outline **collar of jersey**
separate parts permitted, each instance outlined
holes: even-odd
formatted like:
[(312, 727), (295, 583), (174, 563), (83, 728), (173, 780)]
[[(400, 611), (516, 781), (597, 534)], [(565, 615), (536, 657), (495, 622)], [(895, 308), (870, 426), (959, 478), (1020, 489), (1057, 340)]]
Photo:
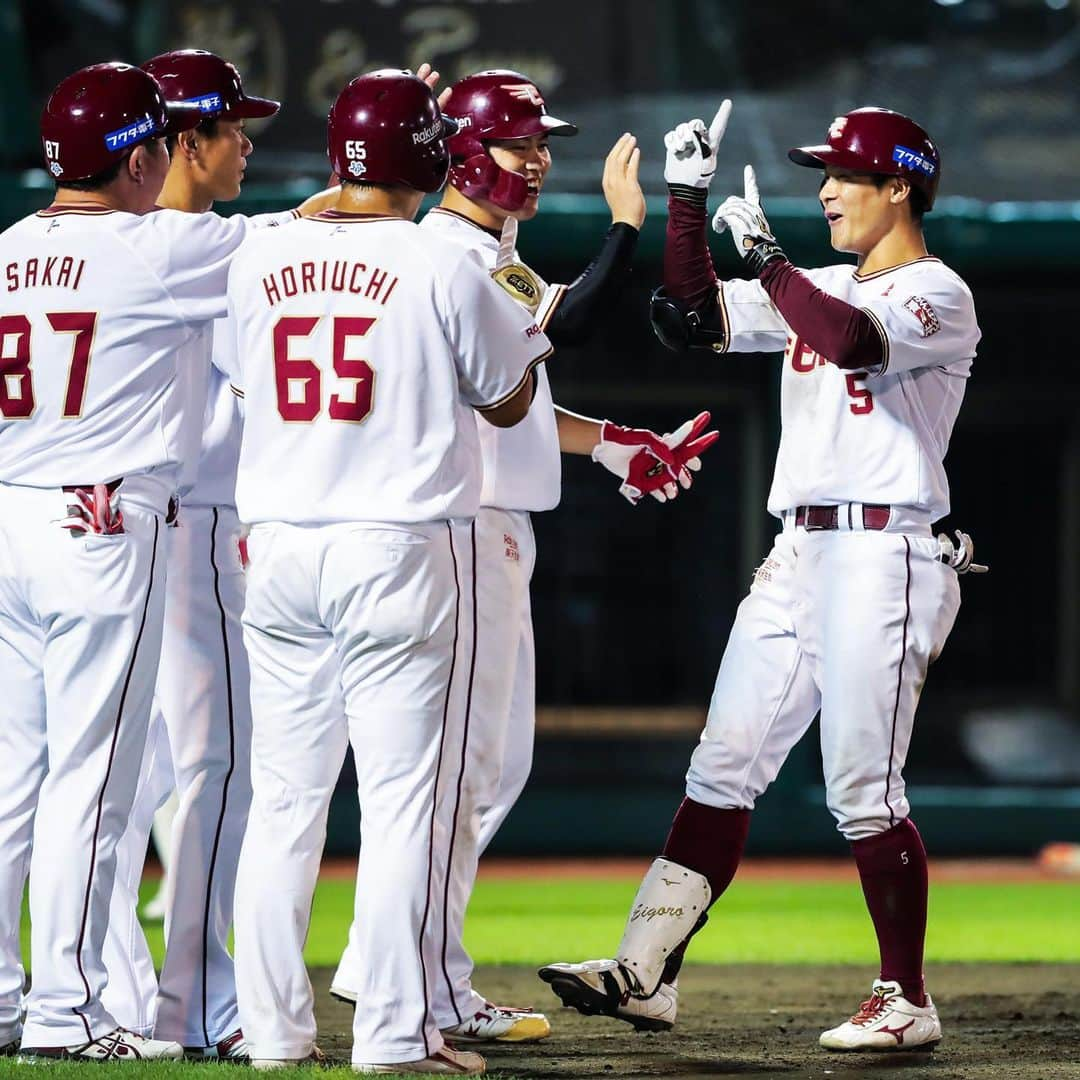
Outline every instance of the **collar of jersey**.
[(75, 214), (92, 215), (107, 214), (117, 212), (114, 208), (101, 203), (88, 201), (82, 202), (53, 204), (37, 212), (37, 216), (50, 217), (68, 214)]
[(432, 208), (428, 213), (437, 213), (450, 215), (483, 232), (494, 238), (497, 241), (501, 239), (501, 230), (492, 229), (482, 225), (465, 215), (457, 211), (440, 206)]
[(310, 216), (314, 220), (319, 220), (331, 222), (366, 222), (389, 221), (403, 221), (408, 220), (398, 215), (364, 213), (352, 213), (340, 211), (333, 209), (327, 209)]
[(940, 258), (930, 255), (918, 257), (918, 258), (877, 271), (867, 275), (862, 275), (855, 269), (852, 275), (855, 280), (860, 282), (872, 280), (881, 276), (917, 263), (928, 261), (941, 262)]

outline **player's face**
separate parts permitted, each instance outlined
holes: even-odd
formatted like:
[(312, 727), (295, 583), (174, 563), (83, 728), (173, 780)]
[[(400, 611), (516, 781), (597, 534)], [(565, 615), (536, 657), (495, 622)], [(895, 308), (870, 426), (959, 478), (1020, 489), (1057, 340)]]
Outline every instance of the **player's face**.
[(243, 120), (218, 119), (213, 136), (201, 136), (198, 141), (199, 161), (208, 195), (215, 201), (226, 201), (234, 199), (239, 195), (246, 165), (246, 158), (252, 152), (253, 146), (245, 131)]
[(879, 186), (872, 175), (828, 166), (819, 191), (819, 198), (829, 227), (831, 246), (838, 251), (863, 255), (869, 252), (891, 228), (895, 220), (895, 206), (891, 200), (891, 189), (888, 182)]
[(543, 134), (517, 139), (493, 141), (487, 145), (492, 158), (501, 168), (524, 176), (529, 183), (529, 194), (523, 207), (511, 215), (520, 220), (530, 220), (537, 213), (539, 196), (546, 176), (552, 164), (548, 135)]

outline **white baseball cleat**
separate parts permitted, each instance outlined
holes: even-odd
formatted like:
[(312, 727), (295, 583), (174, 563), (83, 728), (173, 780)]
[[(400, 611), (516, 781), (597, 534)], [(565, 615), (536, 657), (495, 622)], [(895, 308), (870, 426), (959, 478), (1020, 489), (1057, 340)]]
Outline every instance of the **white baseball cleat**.
[(545, 1015), (526, 1008), (498, 1006), (488, 1002), (483, 1009), (458, 1024), (442, 1029), (443, 1036), (452, 1043), (469, 1043), (511, 1042), (528, 1043), (541, 1040), (551, 1035), (551, 1026)]
[(140, 913), (143, 919), (150, 921), (164, 921), (167, 909), (167, 903), (166, 890), (162, 887), (154, 896), (143, 905)]
[(17, 1060), (23, 1063), (42, 1062), (52, 1060), (110, 1061), (158, 1060), (182, 1060), (183, 1050), (179, 1043), (149, 1039), (119, 1027), (111, 1032), (85, 1044), (67, 1047), (25, 1047), (20, 1051)]
[(310, 1065), (318, 1067), (326, 1067), (328, 1063), (326, 1056), (316, 1045), (306, 1057), (295, 1059), (250, 1058), (250, 1063), (253, 1068), (259, 1071), (268, 1071)]
[(486, 1071), (486, 1060), (479, 1054), (472, 1052), (455, 1050), (447, 1045), (425, 1058), (416, 1061), (387, 1064), (375, 1064), (353, 1063), (352, 1070), (359, 1073), (372, 1074), (430, 1074), (453, 1075), (483, 1075)]
[(241, 1029), (237, 1029), (213, 1045), (198, 1047), (185, 1047), (184, 1051), (186, 1058), (198, 1060), (219, 1060), (244, 1064), (250, 1062), (250, 1048), (245, 1039)]
[(849, 1020), (821, 1034), (819, 1042), (823, 1048), (842, 1051), (885, 1051), (932, 1050), (941, 1039), (942, 1031), (939, 1018), (930, 996), (926, 995), (926, 1006), (917, 1007), (903, 997), (900, 983), (875, 980), (871, 997), (860, 1004), (859, 1011)]
[(639, 988), (636, 978), (622, 965), (611, 959), (577, 963), (555, 963), (539, 969), (539, 977), (550, 985), (565, 1006), (573, 1008), (585, 1015), (607, 1015), (624, 1021), (641, 1031), (666, 1031), (672, 1028), (676, 1019), (678, 994), (677, 984), (660, 983), (651, 995), (644, 996), (637, 992)]

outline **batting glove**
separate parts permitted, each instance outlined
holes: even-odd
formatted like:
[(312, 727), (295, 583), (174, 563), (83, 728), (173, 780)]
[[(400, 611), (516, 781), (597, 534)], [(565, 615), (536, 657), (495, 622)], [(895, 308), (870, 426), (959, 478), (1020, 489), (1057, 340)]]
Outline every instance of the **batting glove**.
[(754, 275), (758, 276), (770, 261), (787, 258), (773, 234), (762, 209), (755, 175), (752, 165), (746, 165), (744, 172), (745, 196), (729, 196), (716, 211), (712, 222), (714, 230), (720, 234), (729, 228), (736, 248)]
[(88, 533), (103, 535), (119, 534), (125, 532), (123, 515), (119, 508), (120, 495), (118, 490), (110, 494), (106, 484), (98, 484), (90, 491), (77, 487), (73, 493), (75, 501), (67, 506), (68, 516), (60, 521), (60, 526), (68, 530), (73, 537), (81, 537)]
[[(601, 429), (601, 439), (592, 452), (592, 459), (602, 465), (621, 479), (620, 493), (635, 505), (647, 492), (663, 501), (677, 493), (677, 461), (674, 453), (662, 437), (647, 429), (628, 428), (604, 420)], [(666, 487), (671, 489), (670, 496), (657, 495)]]
[(716, 430), (701, 434), (711, 419), (711, 414), (704, 410), (694, 418), (685, 422), (673, 433), (666, 434), (663, 439), (675, 456), (679, 483), (685, 490), (692, 486), (692, 473), (700, 470), (702, 466), (700, 456), (719, 439), (720, 433)]
[(666, 152), (664, 176), (666, 182), (676, 188), (683, 187), (705, 190), (709, 187), (716, 170), (718, 149), (728, 122), (732, 107), (731, 101), (725, 98), (708, 128), (700, 118), (681, 124), (664, 136)]
[(940, 548), (940, 561), (949, 565), (960, 575), (968, 573), (982, 574), (988, 572), (990, 566), (973, 562), (975, 548), (971, 536), (959, 530), (955, 531), (958, 543), (955, 548), (950, 538), (944, 533), (938, 534), (937, 538)]

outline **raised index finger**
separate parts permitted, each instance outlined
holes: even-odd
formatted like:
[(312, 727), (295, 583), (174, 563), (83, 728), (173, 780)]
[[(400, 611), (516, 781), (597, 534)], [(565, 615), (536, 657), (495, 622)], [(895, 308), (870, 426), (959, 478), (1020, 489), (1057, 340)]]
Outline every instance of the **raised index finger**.
[(732, 109), (732, 103), (730, 99), (724, 99), (713, 119), (708, 130), (708, 139), (711, 147), (715, 150), (723, 137)]
[(746, 164), (744, 171), (745, 200), (756, 206), (760, 204), (759, 192), (755, 173), (752, 165)]

